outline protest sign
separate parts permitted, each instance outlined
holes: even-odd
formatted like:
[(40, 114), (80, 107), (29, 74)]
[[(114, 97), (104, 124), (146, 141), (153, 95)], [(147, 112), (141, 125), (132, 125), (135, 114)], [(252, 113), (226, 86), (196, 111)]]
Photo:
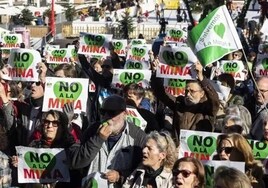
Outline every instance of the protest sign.
[(22, 41), (23, 43), (22, 39), (22, 35), (20, 34), (12, 34), (8, 33), (10, 34), (4, 34), (2, 40), (2, 47), (3, 49), (7, 49), (20, 48)]
[(71, 48), (60, 48), (58, 49), (54, 49), (47, 51), (47, 55), (46, 57), (47, 63), (60, 64), (65, 63), (69, 63), (71, 62), (71, 58), (74, 58), (76, 54), (75, 55), (74, 47), (73, 49)]
[(188, 80), (191, 79), (195, 79), (196, 75), (196, 73), (193, 69), (192, 67), (193, 63), (197, 62), (197, 58), (189, 47), (175, 47), (171, 48), (166, 46), (161, 46), (160, 49), (159, 54), (159, 58), (160, 62), (158, 68), (157, 66), (156, 76), (158, 77), (169, 78), (180, 79), (184, 79)]
[(124, 67), (124, 69), (134, 69), (147, 70), (151, 67), (150, 66), (149, 62), (133, 60), (128, 59), (125, 64)]
[(245, 72), (246, 69), (242, 61), (229, 61), (223, 60), (219, 62), (219, 69), (220, 73), (226, 73), (231, 74), (234, 78), (235, 80), (244, 81), (246, 77)]
[(93, 173), (88, 175), (82, 179), (82, 188), (108, 188), (108, 183), (107, 179), (103, 178), (103, 175), (99, 172), (95, 172)]
[(233, 22), (227, 9), (225, 5), (224, 5), (217, 8), (208, 15), (197, 25), (188, 33), (188, 41), (189, 45), (196, 55), (204, 67), (218, 60), (223, 57), (223, 56), (239, 49), (242, 49), (242, 45)]
[(35, 50), (31, 49), (24, 49), (19, 48), (15, 49), (11, 49), (10, 53), (10, 57), (8, 59), (8, 73), (7, 75), (3, 75), (3, 79), (11, 80), (16, 81), (33, 81), (35, 82), (39, 80), (38, 78), (39, 72), (38, 74), (37, 63), (41, 62), (41, 56), (39, 52)]
[(120, 56), (126, 56), (127, 42), (127, 40), (126, 39), (118, 40), (114, 39), (112, 40), (113, 44), (115, 53), (116, 53)]
[(171, 28), (167, 28), (167, 32), (165, 33), (167, 33), (165, 38), (166, 42), (174, 42), (183, 43), (187, 43), (187, 28), (185, 29)]
[(56, 45), (46, 44), (43, 50), (43, 56), (45, 56), (51, 51), (55, 49), (59, 49), (60, 47), (60, 45)]
[(139, 46), (130, 46), (132, 47), (128, 50), (127, 57), (126, 59), (140, 61), (149, 61), (149, 50), (151, 49), (146, 46), (141, 46), (141, 45)]
[(43, 106), (42, 110), (47, 111), (51, 109), (60, 110), (62, 110), (63, 106), (67, 103), (74, 103), (74, 109), (75, 113), (86, 112), (88, 93), (88, 79), (74, 78), (65, 78), (47, 77), (46, 80), (46, 84), (44, 98)]
[(207, 161), (202, 161), (203, 164), (205, 169), (205, 181), (206, 179), (205, 186), (207, 188), (213, 188), (214, 186), (213, 187), (214, 181), (213, 183), (214, 174), (216, 171), (218, 167), (222, 166), (231, 167), (236, 169), (244, 173), (245, 171), (245, 162), (241, 162), (225, 161), (219, 161), (209, 160)]
[(127, 106), (126, 112), (127, 116), (127, 120), (131, 122), (138, 127), (139, 127), (144, 131), (147, 125), (147, 123), (140, 114), (137, 110), (136, 108), (128, 107)]
[(148, 88), (151, 77), (151, 71), (149, 70), (145, 70), (125, 69), (127, 70), (121, 69), (114, 69), (113, 71), (113, 75), (112, 86), (116, 88), (120, 88), (120, 89), (124, 86), (130, 83), (136, 83), (140, 85), (144, 88)]
[(56, 148), (52, 149), (48, 148), (35, 148), (19, 146), (16, 146), (16, 148), (18, 159), (18, 183), (50, 183), (59, 181), (62, 182), (69, 182), (70, 180), (68, 165), (66, 163), (67, 160), (65, 151), (61, 148)]
[(184, 95), (185, 94), (186, 80), (176, 79), (169, 78), (165, 78), (164, 81), (164, 85), (165, 91), (172, 95), (176, 97), (180, 95)]
[(144, 39), (132, 39), (130, 43), (131, 46), (141, 45), (146, 44), (146, 40)]
[(255, 74), (257, 77), (268, 76), (268, 54), (258, 54), (257, 57), (256, 63), (254, 67), (255, 71)]
[(199, 131), (181, 130), (180, 137), (180, 143), (179, 158), (184, 157), (192, 157), (196, 158), (200, 160), (212, 160), (213, 156), (218, 153), (216, 153), (216, 142), (217, 138), (220, 134), (221, 133), (201, 132)]
[(99, 34), (83, 33), (82, 33), (80, 37), (80, 46), (79, 44), (78, 54), (83, 54), (96, 55), (105, 56), (105, 57), (110, 55), (110, 42), (112, 39), (112, 35)]

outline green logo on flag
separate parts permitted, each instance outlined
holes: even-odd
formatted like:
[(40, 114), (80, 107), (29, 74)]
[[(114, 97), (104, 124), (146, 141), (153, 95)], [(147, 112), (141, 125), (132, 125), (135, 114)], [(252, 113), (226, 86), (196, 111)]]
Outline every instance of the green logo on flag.
[(132, 53), (134, 56), (143, 57), (145, 55), (146, 51), (145, 49), (136, 47), (133, 47), (132, 49)]
[(214, 30), (217, 35), (221, 38), (223, 38), (225, 31), (225, 27), (223, 23), (221, 23), (219, 24), (214, 26)]
[(183, 32), (180, 30), (171, 29), (169, 32), (170, 36), (174, 38), (181, 38), (183, 36)]

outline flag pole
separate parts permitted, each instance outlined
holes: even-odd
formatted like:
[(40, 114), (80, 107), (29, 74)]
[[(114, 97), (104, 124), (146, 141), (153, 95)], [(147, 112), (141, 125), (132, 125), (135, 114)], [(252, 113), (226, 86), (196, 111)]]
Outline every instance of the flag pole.
[(51, 7), (50, 22), (50, 31), (52, 36), (54, 37), (55, 35), (55, 13), (54, 12), (55, 0), (52, 0), (51, 3)]

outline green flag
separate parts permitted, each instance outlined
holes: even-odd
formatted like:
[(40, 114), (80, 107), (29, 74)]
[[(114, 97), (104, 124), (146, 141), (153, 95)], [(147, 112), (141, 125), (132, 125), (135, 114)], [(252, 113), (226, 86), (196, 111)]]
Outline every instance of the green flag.
[(238, 35), (235, 27), (227, 9), (225, 5), (219, 7), (213, 11), (204, 19), (188, 33), (188, 41), (189, 45), (196, 55), (204, 67), (216, 61), (221, 58), (225, 55), (242, 48), (241, 42)]

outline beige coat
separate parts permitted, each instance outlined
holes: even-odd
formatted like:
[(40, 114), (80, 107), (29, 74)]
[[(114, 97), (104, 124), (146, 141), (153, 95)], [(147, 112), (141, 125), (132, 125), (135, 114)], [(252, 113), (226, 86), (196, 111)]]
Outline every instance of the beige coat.
[[(142, 188), (142, 184), (144, 179), (145, 171), (144, 169), (140, 168), (138, 168), (128, 177), (126, 181), (123, 185), (122, 187), (125, 188)], [(156, 182), (157, 188), (171, 188), (172, 186), (172, 173), (171, 169), (164, 168), (162, 172), (157, 176), (155, 180)]]

